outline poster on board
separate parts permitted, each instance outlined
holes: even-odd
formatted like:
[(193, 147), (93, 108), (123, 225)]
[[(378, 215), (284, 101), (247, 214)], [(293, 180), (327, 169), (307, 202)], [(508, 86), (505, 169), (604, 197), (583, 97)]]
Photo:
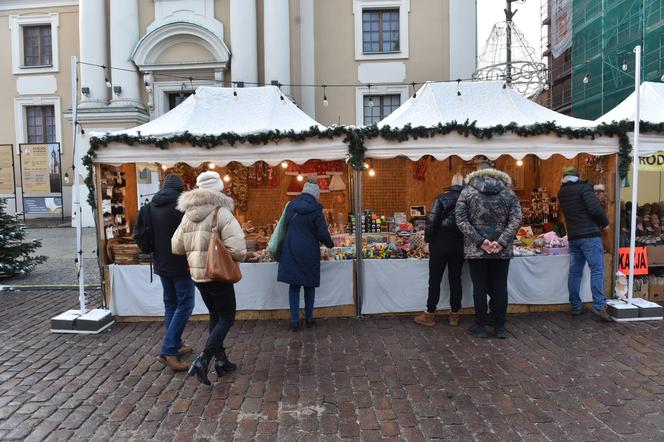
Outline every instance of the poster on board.
[(26, 214), (62, 214), (62, 198), (58, 197), (30, 197), (26, 196), (24, 199), (24, 209)]
[(61, 173), (61, 159), (59, 143), (51, 143), (47, 144), (20, 144), (20, 150), (23, 194), (49, 194), (62, 192)]
[(0, 145), (0, 195), (7, 196), (14, 196), (15, 192), (14, 171), (13, 162), (14, 158), (13, 147), (10, 143), (9, 145)]

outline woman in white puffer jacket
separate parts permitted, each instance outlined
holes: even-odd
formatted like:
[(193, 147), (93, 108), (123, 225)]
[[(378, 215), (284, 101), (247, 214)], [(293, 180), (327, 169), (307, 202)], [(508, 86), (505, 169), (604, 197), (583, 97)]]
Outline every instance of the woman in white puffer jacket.
[[(222, 376), (224, 372), (236, 370), (237, 366), (229, 361), (224, 346), (224, 339), (234, 322), (236, 310), (235, 292), (233, 284), (226, 284), (208, 279), (205, 273), (208, 247), (214, 230), (218, 229), (224, 245), (236, 261), (242, 262), (246, 255), (246, 244), (241, 226), (233, 214), (234, 205), (233, 200), (222, 192), (224, 185), (218, 173), (209, 171), (199, 174), (197, 180), (198, 188), (184, 193), (179, 197), (177, 209), (186, 213), (171, 240), (172, 252), (177, 255), (186, 255), (192, 277), (209, 311), (210, 318), (209, 335), (204, 350), (193, 362), (189, 370), (189, 375), (196, 375), (200, 382), (211, 385), (207, 375), (211, 359), (215, 356), (215, 369), (218, 376)], [(216, 213), (217, 219), (216, 225), (212, 225)]]

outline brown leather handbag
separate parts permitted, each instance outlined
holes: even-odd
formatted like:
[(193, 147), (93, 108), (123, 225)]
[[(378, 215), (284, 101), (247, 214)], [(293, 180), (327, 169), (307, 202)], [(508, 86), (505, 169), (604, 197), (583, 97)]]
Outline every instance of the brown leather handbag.
[(212, 225), (213, 226), (212, 235), (208, 248), (206, 267), (206, 278), (222, 283), (231, 284), (239, 282), (242, 277), (239, 265), (233, 258), (231, 254), (224, 245), (217, 225), (217, 221), (218, 209), (214, 213)]

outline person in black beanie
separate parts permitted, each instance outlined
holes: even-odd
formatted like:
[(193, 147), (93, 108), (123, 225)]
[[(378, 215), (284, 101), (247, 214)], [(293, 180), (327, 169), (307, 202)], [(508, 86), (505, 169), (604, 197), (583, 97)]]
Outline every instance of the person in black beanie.
[(429, 263), (429, 283), (427, 305), (427, 310), (413, 319), (420, 325), (431, 326), (435, 325), (435, 314), (440, 297), (441, 282), (446, 268), (448, 272), (450, 295), (450, 304), (449, 325), (458, 326), (460, 321), (462, 297), (462, 269), (464, 261), (464, 237), (456, 224), (455, 207), (463, 186), (463, 175), (454, 175), (451, 185), (445, 192), (437, 196), (427, 217), (425, 231), (425, 240), (429, 245), (430, 258)]
[(190, 275), (186, 256), (174, 255), (171, 250), (171, 238), (181, 222), (184, 213), (176, 209), (178, 200), (184, 189), (184, 183), (181, 177), (175, 174), (169, 174), (165, 179), (161, 190), (153, 197), (149, 207), (154, 235), (154, 250), (153, 254), (154, 268), (154, 273), (160, 276), (163, 289), (163, 296), (165, 311), (165, 320), (166, 332), (158, 360), (176, 371), (186, 371), (189, 365), (179, 359), (182, 356), (192, 352), (192, 347), (182, 342), (182, 335), (194, 308), (194, 299), (195, 288), (194, 283)]

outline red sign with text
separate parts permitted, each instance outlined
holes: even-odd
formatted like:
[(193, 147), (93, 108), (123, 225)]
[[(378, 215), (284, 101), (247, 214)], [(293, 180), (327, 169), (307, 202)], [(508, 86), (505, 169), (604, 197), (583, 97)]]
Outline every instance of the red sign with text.
[[(634, 275), (648, 275), (648, 259), (646, 247), (635, 247), (634, 268)], [(619, 263), (618, 270), (622, 273), (627, 276), (629, 275), (630, 257), (630, 247), (619, 248)]]

